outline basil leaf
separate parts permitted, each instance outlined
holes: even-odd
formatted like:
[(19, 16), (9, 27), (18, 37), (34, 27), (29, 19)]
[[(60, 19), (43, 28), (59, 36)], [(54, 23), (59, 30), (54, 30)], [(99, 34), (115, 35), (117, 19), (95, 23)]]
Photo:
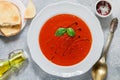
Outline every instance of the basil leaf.
[(58, 28), (55, 34), (57, 36), (62, 36), (65, 32), (66, 34), (67, 29), (65, 28)]
[(72, 37), (75, 36), (75, 32), (74, 29), (70, 28), (67, 28), (67, 34)]

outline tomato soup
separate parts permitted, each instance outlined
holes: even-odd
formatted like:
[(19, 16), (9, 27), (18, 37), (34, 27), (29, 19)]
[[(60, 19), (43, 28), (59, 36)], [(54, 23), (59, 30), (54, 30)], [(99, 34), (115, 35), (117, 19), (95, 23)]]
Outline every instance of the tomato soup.
[[(85, 22), (83, 20), (76, 16), (71, 14), (61, 14), (54, 16), (45, 22), (45, 23), (42, 27), (41, 32), (40, 30), (39, 41), (40, 48), (46, 58), (53, 63), (61, 66), (71, 66), (81, 62), (88, 54), (91, 48), (92, 40), (91, 32), (90, 32), (89, 28)], [(75, 32), (75, 36), (70, 36), (66, 33), (65, 33), (61, 36), (57, 36), (55, 35), (56, 31), (60, 28), (72, 28)]]

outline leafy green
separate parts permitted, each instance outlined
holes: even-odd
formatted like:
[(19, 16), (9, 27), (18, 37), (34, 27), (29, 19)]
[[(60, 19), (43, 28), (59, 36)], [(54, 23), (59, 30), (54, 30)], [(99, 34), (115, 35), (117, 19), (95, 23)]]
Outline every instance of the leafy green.
[(57, 36), (61, 36), (65, 34), (67, 30), (66, 28), (58, 28), (55, 34)]
[(72, 37), (75, 36), (75, 32), (73, 28), (67, 28), (67, 34)]

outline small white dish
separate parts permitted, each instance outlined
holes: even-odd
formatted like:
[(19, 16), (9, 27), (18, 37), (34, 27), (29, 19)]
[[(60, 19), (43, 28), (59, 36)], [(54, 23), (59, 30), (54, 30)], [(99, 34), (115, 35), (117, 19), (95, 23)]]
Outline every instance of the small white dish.
[[(49, 74), (61, 77), (65, 77), (66, 78), (75, 76), (80, 75), (88, 71), (96, 62), (99, 58), (101, 54), (102, 49), (104, 41), (103, 33), (101, 28), (100, 23), (94, 14), (87, 8), (81, 5), (76, 3), (69, 2), (63, 1), (65, 2), (60, 2), (51, 4), (42, 9), (39, 13), (33, 20), (30, 26), (30, 28), (28, 32), (27, 42), (29, 47), (30, 52), (33, 59), (39, 67)], [(72, 14), (77, 16), (81, 18), (82, 20), (86, 22), (87, 26), (88, 25), (91, 32), (93, 41), (91, 49), (89, 53), (85, 59), (81, 62), (72, 66), (60, 66), (55, 64), (51, 62), (45, 57), (40, 49), (39, 44), (39, 34), (41, 29), (43, 25), (48, 19), (57, 14), (63, 14), (65, 13)]]
[[(26, 23), (26, 20), (24, 18), (25, 9), (26, 9), (23, 3), (19, 0), (6, 0), (7, 1), (11, 2), (17, 6), (19, 8), (22, 19), (22, 24), (21, 31), (23, 29)], [(1, 31), (0, 34), (1, 36), (5, 36), (3, 35), (2, 35)], [(4, 1), (5, 1), (5, 0), (4, 0)]]
[(111, 1), (105, 0), (98, 0), (95, 5), (95, 12), (97, 15), (98, 16), (102, 18), (104, 18), (108, 17), (112, 14), (113, 8)]

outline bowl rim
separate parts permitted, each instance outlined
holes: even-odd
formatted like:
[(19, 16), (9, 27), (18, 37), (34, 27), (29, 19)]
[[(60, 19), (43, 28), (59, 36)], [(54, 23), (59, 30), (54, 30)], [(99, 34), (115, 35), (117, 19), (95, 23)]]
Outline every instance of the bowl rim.
[[(100, 23), (94, 14), (92, 13), (93, 12), (88, 9), (89, 9), (82, 5), (77, 3), (68, 2), (68, 1), (56, 2), (56, 3), (53, 3), (46, 6), (46, 7), (43, 8), (33, 20), (30, 26), (29, 31), (28, 31), (28, 34), (27, 34), (28, 36), (27, 36), (27, 43), (28, 43), (28, 45), (32, 58), (36, 63), (44, 71), (47, 72), (48, 74), (55, 75), (56, 76), (68, 78), (67, 77), (73, 77), (73, 76), (81, 75), (81, 74), (86, 73), (96, 62), (99, 58), (100, 56), (102, 51), (103, 43), (104, 43), (104, 37), (103, 37), (103, 32), (100, 25)], [(44, 18), (44, 16), (43, 16), (45, 13), (48, 13), (44, 11), (50, 11), (50, 9), (52, 10), (52, 9), (54, 10), (53, 8), (55, 6), (56, 8), (58, 8), (58, 5), (64, 5), (64, 6), (59, 6), (59, 10), (57, 9), (56, 10), (58, 11), (59, 14), (62, 14), (62, 13), (59, 13), (60, 9), (66, 12), (66, 13), (69, 13), (69, 12), (72, 14), (73, 14), (72, 11), (67, 10), (65, 11), (65, 9), (67, 9), (70, 8), (71, 6), (75, 7), (74, 9), (71, 8), (70, 10), (73, 10), (74, 11), (75, 8), (80, 11), (80, 9), (78, 9), (78, 8), (81, 8), (82, 9), (83, 8), (83, 11), (84, 9), (89, 12), (89, 14), (91, 14), (92, 17), (94, 17), (94, 21), (93, 22), (96, 21), (96, 23), (95, 23), (98, 29), (95, 30), (95, 29), (92, 29), (92, 31), (91, 34), (93, 34), (94, 35), (94, 38), (95, 40), (93, 40), (94, 44), (91, 45), (94, 46), (96, 45), (94, 41), (99, 41), (100, 38), (100, 43), (97, 44), (99, 45), (100, 49), (96, 50), (95, 47), (94, 47), (94, 49), (91, 49), (90, 52), (92, 55), (94, 54), (97, 53), (97, 56), (95, 56), (95, 58), (93, 58), (93, 60), (87, 60), (88, 56), (90, 56), (88, 53), (87, 57), (82, 61), (81, 63), (79, 63), (72, 66), (66, 67), (65, 66), (59, 66), (50, 62), (42, 53), (42, 51), (40, 50), (40, 48), (38, 48), (39, 47), (38, 38), (40, 38), (38, 37), (39, 35), (38, 34), (39, 33), (41, 28), (36, 27), (36, 28), (32, 27), (37, 24), (37, 25), (39, 24), (40, 26), (39, 27), (42, 26), (44, 23), (47, 20)], [(86, 16), (81, 16), (81, 19), (83, 19), (86, 23), (90, 22), (86, 18), (87, 18)], [(52, 16), (48, 16), (48, 15), (46, 15), (48, 20), (50, 17), (52, 17)], [(51, 12), (51, 13), (49, 13), (49, 15), (54, 14), (53, 16), (55, 15), (54, 13)], [(89, 62), (89, 64), (86, 63), (84, 62), (83, 61), (87, 60), (87, 62)], [(76, 14), (74, 14), (75, 15), (78, 14), (78, 11), (75, 11)], [(80, 65), (83, 65), (83, 64), (86, 65), (87, 64), (87, 67), (86, 66), (80, 66)], [(42, 20), (41, 21), (38, 21), (38, 19), (41, 19), (42, 16)], [(94, 33), (100, 32), (98, 34), (93, 34)], [(91, 25), (94, 25), (91, 23), (88, 26), (90, 25), (92, 27)], [(68, 8), (66, 8), (67, 6), (69, 6)], [(33, 34), (32, 31), (35, 33)], [(40, 54), (42, 57), (39, 56)], [(44, 60), (41, 59), (41, 58), (43, 58)], [(85, 13), (85, 14), (88, 14), (88, 13)], [(98, 37), (98, 38), (95, 38), (95, 37)], [(66, 7), (64, 7), (65, 5)], [(100, 37), (99, 35), (101, 35)], [(91, 58), (93, 57), (91, 56)], [(95, 51), (92, 51), (95, 50)], [(83, 7), (81, 8), (81, 7)], [(90, 16), (89, 17), (90, 18)], [(94, 26), (94, 27), (96, 27)], [(91, 31), (91, 29), (90, 30)], [(39, 52), (41, 52), (39, 53)], [(66, 6), (67, 5), (67, 6)], [(57, 7), (56, 7), (57, 6)], [(76, 7), (77, 7), (77, 8)], [(84, 12), (83, 13), (84, 13)], [(43, 20), (44, 19), (44, 20)], [(85, 19), (86, 19), (86, 20)], [(38, 23), (39, 22), (39, 23)], [(34, 31), (35, 30), (35, 31)], [(98, 36), (99, 36), (99, 37)], [(34, 37), (34, 38), (33, 37)], [(37, 40), (37, 41), (36, 41)], [(92, 52), (92, 53), (91, 52)], [(93, 53), (94, 52), (94, 53)], [(99, 52), (99, 53), (98, 53)], [(36, 57), (37, 56), (37, 57)], [(39, 57), (39, 58), (38, 57)], [(41, 59), (41, 60), (40, 59)], [(39, 60), (40, 60), (40, 61)], [(81, 68), (81, 69), (80, 69)], [(58, 70), (59, 69), (59, 70)], [(58, 71), (57, 70), (58, 70)]]

